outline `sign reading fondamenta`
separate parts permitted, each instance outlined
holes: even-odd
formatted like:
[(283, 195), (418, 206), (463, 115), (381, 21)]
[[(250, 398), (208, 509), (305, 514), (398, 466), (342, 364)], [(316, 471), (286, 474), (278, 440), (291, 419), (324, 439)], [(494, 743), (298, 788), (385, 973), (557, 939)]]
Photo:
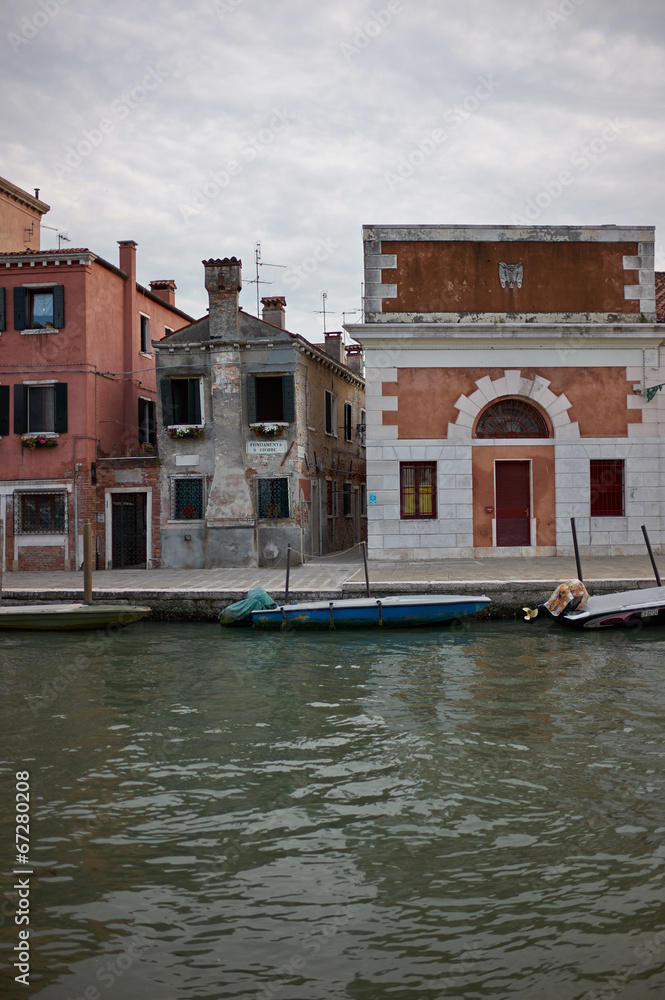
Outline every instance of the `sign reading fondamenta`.
[(273, 441), (248, 441), (246, 444), (246, 450), (248, 454), (258, 454), (267, 455), (285, 453), (287, 446), (286, 440), (275, 440)]

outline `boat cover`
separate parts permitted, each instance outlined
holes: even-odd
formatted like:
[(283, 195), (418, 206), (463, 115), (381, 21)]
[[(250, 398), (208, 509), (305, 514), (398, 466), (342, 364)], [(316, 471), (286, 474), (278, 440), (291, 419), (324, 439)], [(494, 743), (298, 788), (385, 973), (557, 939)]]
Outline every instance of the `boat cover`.
[(259, 587), (249, 591), (246, 599), (229, 606), (220, 613), (219, 618), (220, 624), (225, 625), (233, 625), (251, 616), (252, 611), (256, 611), (268, 609), (275, 609), (279, 606), (268, 594), (264, 589)]

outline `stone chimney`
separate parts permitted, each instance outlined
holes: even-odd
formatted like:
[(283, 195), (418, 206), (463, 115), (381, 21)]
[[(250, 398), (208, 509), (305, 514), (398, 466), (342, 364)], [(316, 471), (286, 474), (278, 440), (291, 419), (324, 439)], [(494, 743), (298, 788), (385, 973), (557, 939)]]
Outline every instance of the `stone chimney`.
[(346, 366), (357, 374), (362, 376), (363, 370), (363, 349), (361, 345), (357, 344), (353, 344), (345, 347), (346, 360), (345, 361)]
[(229, 258), (204, 260), (205, 274), (205, 286), (209, 296), (209, 324), (210, 338), (236, 338), (239, 331), (239, 295), (241, 288), (241, 261), (234, 257)]
[(326, 333), (324, 336), (325, 342), (324, 347), (325, 353), (339, 363), (344, 365), (344, 347), (342, 339), (342, 335), (339, 331), (332, 333)]
[(152, 292), (171, 306), (175, 306), (175, 297), (176, 285), (174, 280), (158, 280), (150, 282), (150, 288)]
[(286, 299), (280, 295), (273, 297), (265, 297), (261, 299), (263, 321), (267, 322), (282, 329), (285, 329), (285, 315)]
[(118, 241), (120, 249), (119, 252), (119, 268), (128, 275), (131, 281), (136, 282), (136, 253), (137, 243), (132, 240), (127, 240), (123, 241)]

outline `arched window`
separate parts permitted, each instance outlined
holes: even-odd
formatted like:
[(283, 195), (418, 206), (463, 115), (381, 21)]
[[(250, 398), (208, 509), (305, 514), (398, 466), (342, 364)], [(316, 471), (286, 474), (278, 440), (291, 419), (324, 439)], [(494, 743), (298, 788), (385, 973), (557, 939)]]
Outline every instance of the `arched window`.
[(550, 436), (546, 422), (540, 412), (534, 407), (521, 399), (502, 399), (491, 405), (482, 413), (477, 424), (475, 437), (480, 439), (493, 438), (546, 438)]

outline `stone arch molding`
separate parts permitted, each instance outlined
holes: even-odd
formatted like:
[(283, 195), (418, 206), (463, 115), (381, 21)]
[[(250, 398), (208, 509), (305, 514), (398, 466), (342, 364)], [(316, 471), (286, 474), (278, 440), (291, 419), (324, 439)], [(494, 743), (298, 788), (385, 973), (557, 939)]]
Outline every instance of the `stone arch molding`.
[(563, 393), (558, 396), (549, 389), (550, 381), (539, 376), (530, 379), (522, 376), (520, 370), (504, 370), (504, 375), (493, 381), (488, 375), (476, 381), (477, 390), (469, 395), (461, 395), (454, 405), (459, 412), (455, 423), (449, 423), (447, 437), (451, 440), (471, 440), (474, 425), (479, 414), (487, 405), (503, 397), (512, 396), (522, 397), (538, 404), (547, 414), (552, 425), (554, 438), (580, 438), (578, 423), (570, 420), (567, 411), (572, 405)]

